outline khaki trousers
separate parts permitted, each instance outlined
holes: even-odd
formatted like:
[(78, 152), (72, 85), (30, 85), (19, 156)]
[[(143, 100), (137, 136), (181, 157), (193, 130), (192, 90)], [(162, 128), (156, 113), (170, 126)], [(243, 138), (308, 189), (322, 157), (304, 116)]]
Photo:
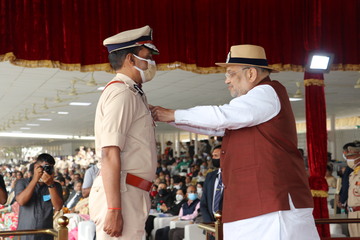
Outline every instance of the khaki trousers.
[(106, 213), (108, 208), (101, 175), (97, 176), (94, 181), (89, 198), (89, 208), (90, 218), (96, 223), (96, 235), (98, 240), (141, 240), (145, 233), (145, 224), (150, 208), (150, 202), (149, 193), (127, 184), (125, 188), (122, 183), (121, 199), (123, 223), (123, 227), (122, 236), (117, 238), (115, 237), (111, 237), (103, 231)]
[[(348, 226), (350, 237), (360, 237), (360, 224), (358, 223), (354, 223), (352, 224), (348, 224)], [(348, 212), (348, 218), (360, 218), (360, 211), (355, 211), (357, 212)]]

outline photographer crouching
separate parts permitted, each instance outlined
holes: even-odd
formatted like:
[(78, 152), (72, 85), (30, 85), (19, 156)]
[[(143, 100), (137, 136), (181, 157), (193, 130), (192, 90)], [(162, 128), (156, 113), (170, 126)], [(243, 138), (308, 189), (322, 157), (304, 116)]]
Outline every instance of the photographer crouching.
[[(15, 186), (15, 192), (16, 200), (20, 206), (20, 210), (18, 220), (18, 225), (17, 230), (49, 229), (53, 227), (53, 216), (54, 210), (56, 211), (61, 209), (63, 205), (62, 192), (62, 188), (60, 184), (54, 181), (54, 167), (55, 161), (53, 157), (47, 153), (43, 153), (38, 156), (35, 163), (32, 163), (29, 170), (31, 175), (30, 178), (19, 179)], [(31, 235), (21, 236), (21, 240), (52, 240), (53, 236), (43, 234), (41, 235)]]

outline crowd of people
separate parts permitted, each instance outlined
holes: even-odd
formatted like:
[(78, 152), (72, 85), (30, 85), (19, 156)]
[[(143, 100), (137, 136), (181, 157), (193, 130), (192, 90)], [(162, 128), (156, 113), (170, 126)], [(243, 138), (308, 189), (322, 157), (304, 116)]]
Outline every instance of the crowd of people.
[[(143, 239), (145, 221), (147, 237), (152, 229), (153, 218), (148, 217), (150, 205), (153, 211), (176, 215), (179, 219), (195, 221), (200, 216), (222, 209), (223, 235), (225, 239), (319, 239), (312, 212), (314, 205), (302, 156), (297, 147), (298, 143), (294, 116), (286, 89), (279, 81), (271, 80), (270, 74), (279, 71), (268, 64), (264, 47), (245, 44), (231, 46), (225, 62), (214, 64), (226, 68), (225, 82), (233, 99), (228, 104), (199, 106), (187, 109), (172, 109), (149, 105), (141, 85), (152, 80), (156, 73), (156, 64), (152, 57), (160, 52), (153, 43), (152, 30), (149, 26), (125, 31), (107, 38), (102, 42), (108, 51), (109, 63), (117, 74), (105, 87), (97, 104), (95, 118), (95, 151), (101, 162), (101, 174), (89, 168), (90, 174), (81, 171), (87, 169), (87, 155), (83, 148), (78, 164), (79, 168), (72, 172), (66, 159), (56, 162), (51, 155), (41, 154), (29, 168), (31, 178), (19, 179), (15, 184), (15, 198), (20, 206), (19, 225), (23, 230), (25, 225), (22, 215), (37, 221), (39, 216), (43, 219), (48, 219), (53, 210), (72, 209), (81, 198), (81, 179), (93, 174), (93, 181), (89, 197), (89, 215), (96, 225), (96, 234), (99, 239)], [(223, 137), (220, 154), (215, 159), (217, 147), (206, 140), (202, 141), (200, 153), (195, 156), (197, 144), (191, 141), (182, 146), (187, 154), (176, 158), (170, 141), (160, 158), (156, 151), (155, 121), (165, 122), (184, 130), (200, 134)], [(156, 231), (156, 240), (176, 239), (176, 234), (183, 234), (183, 230), (165, 227)], [(355, 162), (355, 176), (358, 170), (355, 149), (347, 149), (346, 160)], [(61, 196), (70, 184), (74, 187), (66, 201)], [(35, 210), (46, 206), (54, 207), (39, 214)], [(49, 226), (45, 223), (29, 224), (31, 228)], [(214, 171), (221, 156), (221, 167)], [(299, 235), (299, 228), (304, 233)]]
[[(27, 161), (19, 161), (1, 165), (0, 171), (3, 178), (3, 184), (0, 188), (5, 190), (2, 205), (11, 205), (13, 210), (19, 216), (18, 229), (29, 229), (52, 228), (52, 218), (55, 212), (61, 210), (65, 213), (89, 214), (88, 199), (93, 181), (99, 172), (99, 166), (92, 149), (81, 146), (76, 152), (74, 156), (58, 157), (53, 158), (51, 155), (44, 153)], [(181, 145), (180, 156), (175, 156), (172, 141), (167, 141), (165, 151), (158, 155), (158, 165), (156, 169), (156, 177), (150, 193), (151, 199), (151, 211), (189, 219), (195, 219), (199, 211), (204, 182), (208, 173), (219, 167), (219, 152), (214, 160), (211, 153), (214, 148), (220, 150), (218, 146), (222, 139), (212, 137), (208, 140), (200, 140), (197, 144), (197, 155), (194, 150), (195, 141), (193, 140)], [(182, 209), (182, 205), (188, 201), (193, 201), (197, 206), (196, 211), (190, 216), (185, 217), (188, 210)], [(31, 236), (24, 236), (23, 239), (35, 239)], [(45, 234), (41, 239), (50, 239)], [(34, 214), (35, 208), (40, 213)], [(42, 201), (49, 205), (41, 205)], [(58, 196), (60, 201), (55, 201)], [(158, 237), (156, 239), (168, 239)]]
[[(166, 216), (173, 216), (183, 220), (191, 220), (202, 219), (206, 212), (200, 213), (200, 200), (204, 193), (205, 178), (220, 167), (220, 146), (222, 138), (212, 137), (208, 140), (202, 140), (198, 142), (197, 155), (194, 150), (194, 140), (181, 145), (180, 156), (175, 156), (172, 142), (168, 140), (163, 153), (158, 155), (156, 178), (150, 192), (152, 213), (162, 213)], [(72, 212), (88, 214), (87, 198), (90, 192), (91, 186), (99, 170), (93, 150), (80, 147), (74, 156), (66, 157), (56, 157), (53, 162), (48, 160), (42, 161), (42, 166), (53, 165), (53, 170), (49, 171), (54, 181), (50, 181), (50, 185), (56, 183), (56, 188), (59, 192), (59, 196), (62, 196), (61, 207), (54, 208), (54, 210), (65, 210), (65, 212)], [(40, 178), (36, 174), (36, 170), (45, 171), (44, 167), (35, 167), (39, 157), (45, 157), (41, 155), (28, 162), (19, 162), (15, 164), (2, 164), (0, 170), (3, 177), (2, 191), (2, 205), (26, 205), (20, 195), (29, 184), (32, 178)], [(360, 144), (356, 141), (343, 145), (343, 158), (348, 162), (347, 166), (337, 166), (337, 177), (342, 178), (341, 183), (333, 176), (334, 166), (334, 161), (330, 159), (325, 177), (330, 188), (336, 188), (336, 184), (341, 184), (340, 197), (337, 203), (339, 211), (343, 209), (348, 212), (349, 207), (355, 207), (353, 202), (358, 200), (352, 196), (348, 201), (349, 187), (355, 188), (351, 184), (354, 173), (350, 175), (358, 165), (353, 163), (359, 149)], [(155, 240), (172, 239), (177, 239), (178, 233), (174, 234), (175, 230), (167, 228), (157, 230)], [(146, 223), (147, 236), (150, 236), (153, 229), (153, 220), (157, 215), (150, 215)], [(42, 197), (49, 195), (50, 191), (43, 194), (40, 188), (35, 191), (37, 196)], [(53, 213), (50, 211), (47, 216), (42, 215), (44, 222), (48, 222)], [(355, 236), (356, 227), (350, 226), (350, 235)], [(208, 220), (214, 222), (213, 212), (210, 212)], [(23, 222), (19, 221), (20, 230), (29, 226), (22, 227)], [(30, 218), (23, 210), (23, 218)], [(33, 225), (34, 229), (44, 227)], [(85, 203), (81, 203), (76, 207), (83, 199)], [(351, 211), (348, 215), (355, 215)], [(51, 203), (49, 209), (54, 207)], [(205, 206), (207, 198), (204, 198)], [(25, 221), (33, 223), (36, 221)], [(48, 185), (47, 189), (52, 189)]]

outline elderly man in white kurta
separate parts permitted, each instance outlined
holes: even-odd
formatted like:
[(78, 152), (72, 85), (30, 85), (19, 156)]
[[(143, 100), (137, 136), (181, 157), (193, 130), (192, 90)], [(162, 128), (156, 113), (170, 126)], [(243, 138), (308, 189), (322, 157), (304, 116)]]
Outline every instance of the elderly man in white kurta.
[(109, 59), (110, 63), (117, 73), (114, 79), (108, 83), (99, 100), (97, 107), (95, 121), (95, 135), (96, 153), (101, 163), (100, 175), (95, 180), (90, 193), (89, 205), (90, 217), (96, 224), (97, 239), (126, 239), (137, 240), (143, 238), (145, 224), (150, 208), (149, 190), (155, 177), (156, 161), (156, 148), (154, 132), (154, 123), (149, 110), (145, 95), (141, 88), (141, 84), (152, 79), (156, 71), (155, 63), (152, 59), (152, 54), (159, 52), (152, 43), (152, 29), (148, 26), (120, 33), (105, 40), (104, 45), (109, 49)]

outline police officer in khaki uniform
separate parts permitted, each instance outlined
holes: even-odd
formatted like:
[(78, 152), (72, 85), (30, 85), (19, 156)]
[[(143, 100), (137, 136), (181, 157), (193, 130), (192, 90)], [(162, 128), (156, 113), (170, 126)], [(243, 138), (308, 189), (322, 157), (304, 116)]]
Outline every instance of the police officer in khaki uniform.
[[(350, 174), (349, 179), (349, 183), (348, 200), (347, 204), (348, 206), (348, 218), (360, 218), (360, 161), (360, 147), (353, 147), (349, 146), (347, 151), (344, 154), (347, 160), (347, 165), (351, 168), (355, 170)], [(360, 224), (348, 224), (349, 234), (350, 232), (350, 237), (360, 237)]]
[(145, 224), (150, 208), (149, 192), (155, 175), (157, 158), (154, 131), (154, 124), (145, 95), (141, 88), (141, 84), (151, 80), (156, 72), (156, 66), (152, 58), (152, 54), (158, 54), (158, 50), (152, 43), (152, 29), (148, 26), (123, 32), (103, 40), (109, 52), (109, 60), (112, 67), (117, 73), (113, 80), (109, 82), (103, 91), (97, 106), (95, 120), (95, 137), (96, 153), (100, 160), (101, 166), (100, 175), (95, 179), (90, 193), (89, 202), (90, 217), (96, 224), (96, 231), (97, 239), (126, 239), (137, 240), (142, 238), (145, 232)]

